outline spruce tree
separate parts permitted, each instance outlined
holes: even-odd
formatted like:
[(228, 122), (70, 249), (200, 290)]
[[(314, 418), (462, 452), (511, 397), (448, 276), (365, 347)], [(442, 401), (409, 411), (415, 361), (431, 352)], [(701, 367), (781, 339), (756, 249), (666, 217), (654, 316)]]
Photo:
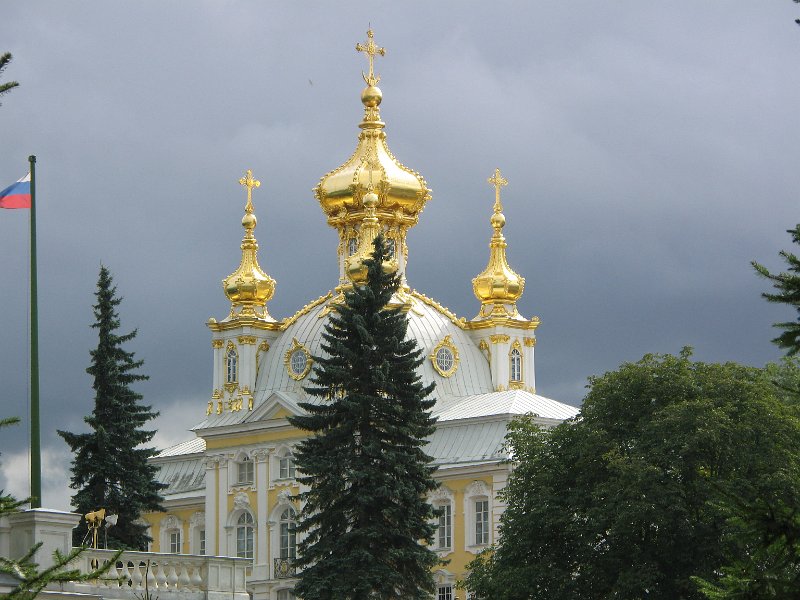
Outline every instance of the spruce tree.
[[(93, 413), (84, 419), (91, 429), (89, 433), (59, 432), (73, 452), (71, 487), (79, 491), (72, 497), (72, 506), (82, 514), (101, 508), (118, 516), (117, 525), (108, 529), (108, 547), (144, 550), (150, 540), (146, 533), (146, 526), (137, 522), (142, 511), (162, 511), (160, 490), (166, 487), (155, 479), (157, 468), (147, 461), (157, 453), (153, 448), (142, 447), (153, 438), (155, 431), (141, 428), (159, 414), (140, 402), (142, 395), (132, 389), (131, 384), (149, 379), (138, 371), (144, 362), (134, 358), (134, 353), (124, 349), (123, 345), (135, 338), (137, 330), (119, 336), (120, 323), (117, 308), (121, 302), (108, 269), (104, 265), (100, 270), (94, 308), (95, 323), (91, 326), (99, 331), (98, 347), (91, 351), (91, 365), (86, 371), (94, 378), (95, 402)], [(86, 525), (83, 519), (73, 535), (77, 546), (82, 542), (86, 533)]]
[[(758, 273), (772, 282), (777, 293), (763, 293), (762, 296), (770, 302), (782, 303), (794, 307), (798, 312), (798, 318), (794, 321), (775, 323), (774, 327), (785, 330), (781, 335), (771, 340), (781, 348), (786, 350), (788, 357), (800, 353), (800, 258), (793, 253), (785, 250), (779, 253), (788, 265), (788, 271), (776, 274), (771, 273), (766, 267), (754, 261), (751, 263)], [(800, 244), (800, 223), (793, 229), (787, 230), (795, 244)]]
[(368, 269), (367, 283), (344, 292), (344, 301), (332, 314), (323, 332), (323, 356), (314, 357), (316, 364), (312, 385), (305, 390), (320, 401), (300, 404), (307, 414), (289, 419), (294, 426), (313, 434), (301, 443), (296, 454), (300, 482), (311, 488), (300, 496), (305, 502), (296, 531), (307, 534), (299, 543), (298, 566), (302, 569), (295, 593), (306, 600), (429, 599), (434, 588), (431, 568), (438, 563), (438, 557), (427, 547), (434, 532), (435, 509), (426, 501), (426, 494), (436, 488), (430, 457), (424, 452), (425, 438), (433, 433), (435, 421), (429, 414), (435, 401), (429, 397), (434, 385), (424, 387), (416, 371), (424, 359), (414, 340), (406, 337), (408, 321), (401, 309), (387, 306), (399, 285), (398, 277), (381, 269), (388, 255), (382, 236), (377, 236), (371, 258), (364, 262)]

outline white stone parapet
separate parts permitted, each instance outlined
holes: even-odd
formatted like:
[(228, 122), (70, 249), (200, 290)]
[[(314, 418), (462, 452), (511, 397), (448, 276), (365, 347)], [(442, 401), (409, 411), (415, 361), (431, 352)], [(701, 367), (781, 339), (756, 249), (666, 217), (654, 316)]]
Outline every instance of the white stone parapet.
[[(123, 599), (142, 598), (146, 589), (152, 597), (161, 600), (250, 600), (246, 588), (246, 570), (253, 564), (250, 559), (229, 557), (125, 551), (103, 579), (85, 582), (64, 584), (61, 590), (97, 595), (106, 598)], [(88, 573), (98, 566), (104, 564), (114, 556), (116, 551), (88, 549), (79, 555), (74, 566), (82, 573)]]

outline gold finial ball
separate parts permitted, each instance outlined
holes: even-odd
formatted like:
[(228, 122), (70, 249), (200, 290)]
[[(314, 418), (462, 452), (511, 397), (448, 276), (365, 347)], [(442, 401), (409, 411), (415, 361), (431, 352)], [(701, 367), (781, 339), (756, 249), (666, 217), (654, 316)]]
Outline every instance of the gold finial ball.
[(382, 92), (377, 86), (371, 85), (363, 90), (361, 94), (361, 100), (365, 107), (372, 108), (377, 107), (382, 102)]
[(497, 229), (503, 228), (505, 224), (506, 220), (503, 213), (494, 213), (490, 220), (493, 227)]
[(243, 216), (242, 220), (242, 224), (245, 229), (254, 229), (257, 224), (257, 219), (255, 215), (251, 213), (248, 213)]
[(377, 206), (379, 202), (379, 198), (377, 194), (373, 191), (369, 191), (368, 193), (364, 195), (362, 202), (365, 207), (370, 208)]

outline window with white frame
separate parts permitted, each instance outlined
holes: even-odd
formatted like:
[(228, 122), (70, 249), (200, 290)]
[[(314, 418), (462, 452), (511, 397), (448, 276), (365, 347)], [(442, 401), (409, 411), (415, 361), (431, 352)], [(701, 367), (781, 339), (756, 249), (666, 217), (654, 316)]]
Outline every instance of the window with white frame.
[(277, 596), (277, 600), (295, 600), (296, 597), (291, 589), (283, 589), (283, 590), (279, 590)]
[(182, 546), (181, 541), (181, 530), (177, 529), (169, 531), (169, 553), (180, 554)]
[(452, 505), (450, 502), (438, 505), (439, 514), (437, 534), (438, 549), (448, 549), (452, 547)]
[(233, 344), (229, 342), (226, 352), (226, 383), (236, 383), (238, 380), (238, 354)]
[(485, 545), (489, 543), (489, 529), (490, 525), (489, 516), (489, 504), (488, 499), (484, 498), (475, 501), (475, 545)]
[(241, 485), (252, 484), (254, 480), (254, 463), (248, 456), (244, 456), (237, 464), (237, 483)]
[(442, 585), (437, 587), (437, 600), (453, 600), (453, 587), (450, 585)]
[(510, 381), (515, 382), (522, 382), (522, 356), (520, 350), (517, 348), (512, 348), (510, 355)]
[(198, 552), (201, 556), (206, 554), (206, 540), (205, 529), (200, 529), (198, 533), (199, 539), (199, 545)]
[(492, 525), (492, 513), (493, 507), (491, 486), (482, 480), (475, 480), (466, 487), (464, 495), (465, 529), (465, 549), (474, 553), (478, 552), (484, 547), (492, 543), (493, 532)]
[(279, 546), (280, 558), (285, 559), (296, 559), (296, 536), (295, 527), (296, 523), (295, 512), (293, 508), (288, 507), (281, 513), (279, 525)]
[(236, 528), (236, 545), (237, 557), (242, 558), (254, 558), (254, 523), (252, 515), (248, 512), (244, 512), (238, 517)]
[(279, 479), (294, 479), (296, 471), (294, 458), (290, 451), (285, 454), (285, 455), (279, 458)]

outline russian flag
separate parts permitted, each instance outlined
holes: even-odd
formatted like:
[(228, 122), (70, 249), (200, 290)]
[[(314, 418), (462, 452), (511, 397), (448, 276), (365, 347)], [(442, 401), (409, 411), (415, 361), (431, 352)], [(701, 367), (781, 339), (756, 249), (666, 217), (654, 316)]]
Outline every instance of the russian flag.
[(31, 208), (31, 187), (30, 185), (31, 177), (29, 172), (28, 174), (0, 192), (0, 208), (12, 209), (21, 208)]

